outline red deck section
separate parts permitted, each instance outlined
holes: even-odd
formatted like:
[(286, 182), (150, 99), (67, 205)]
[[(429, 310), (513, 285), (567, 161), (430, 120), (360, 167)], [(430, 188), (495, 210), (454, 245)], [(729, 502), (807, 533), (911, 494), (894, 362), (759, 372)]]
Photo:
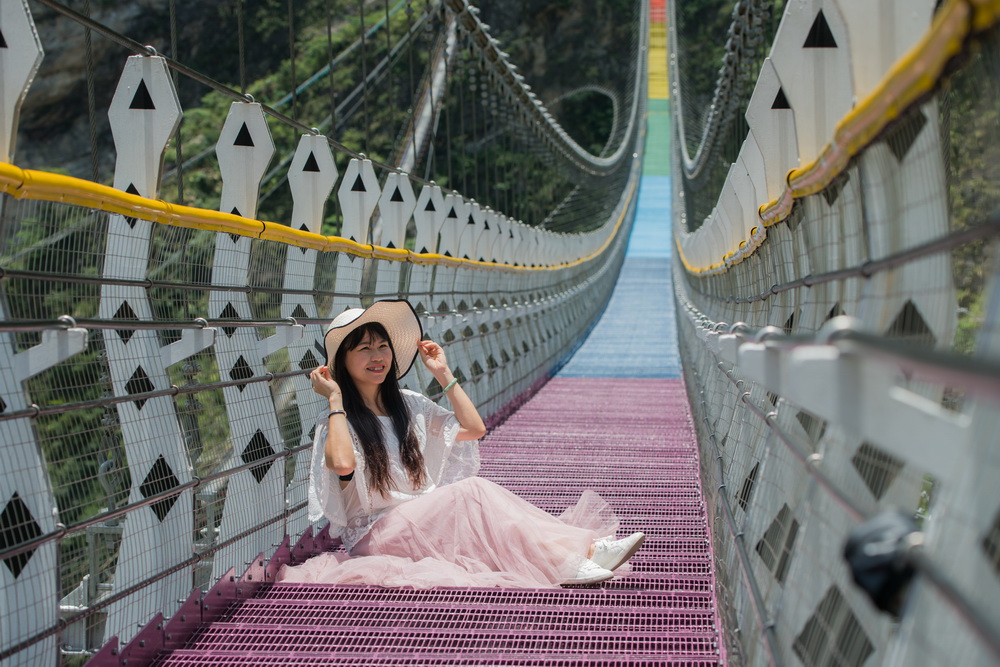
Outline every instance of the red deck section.
[(160, 652), (154, 664), (167, 666), (278, 665), (722, 665), (708, 528), (700, 491), (698, 455), (683, 383), (673, 379), (620, 379), (556, 378), (483, 440), (483, 474), (549, 511), (558, 514), (586, 489), (593, 489), (610, 502), (622, 520), (621, 534), (641, 529), (649, 537), (632, 562), (632, 573), (597, 586), (551, 590), (444, 588), (425, 590), (313, 585), (264, 585), (253, 598), (235, 602), (219, 619), (202, 625), (178, 650)]
[(666, 0), (650, 0), (650, 21), (654, 23), (666, 23)]

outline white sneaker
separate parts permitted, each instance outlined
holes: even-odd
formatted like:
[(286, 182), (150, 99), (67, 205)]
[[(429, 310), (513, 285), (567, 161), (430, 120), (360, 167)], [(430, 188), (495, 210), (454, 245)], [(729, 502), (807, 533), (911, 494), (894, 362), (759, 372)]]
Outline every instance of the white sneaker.
[(590, 559), (599, 566), (607, 570), (615, 570), (623, 564), (637, 552), (644, 542), (646, 536), (640, 532), (636, 532), (626, 538), (615, 540), (610, 537), (602, 538), (594, 542), (594, 552)]
[(612, 578), (615, 575), (611, 571), (601, 567), (591, 560), (583, 558), (574, 576), (563, 582), (563, 585), (582, 585), (598, 583)]

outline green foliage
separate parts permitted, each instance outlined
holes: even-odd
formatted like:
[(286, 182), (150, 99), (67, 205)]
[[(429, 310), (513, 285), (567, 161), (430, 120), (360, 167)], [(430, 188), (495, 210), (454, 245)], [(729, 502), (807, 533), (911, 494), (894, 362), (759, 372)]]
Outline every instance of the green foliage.
[[(949, 87), (941, 97), (942, 133), (945, 143), (949, 203), (952, 230), (958, 231), (975, 228), (1000, 212), (1000, 90), (998, 66), (1000, 62), (1000, 50), (994, 40), (984, 44), (980, 53), (950, 78)], [(951, 255), (959, 316), (954, 348), (956, 352), (971, 354), (975, 351), (976, 339), (985, 316), (984, 305), (986, 278), (996, 260), (995, 248), (980, 240), (956, 248)]]

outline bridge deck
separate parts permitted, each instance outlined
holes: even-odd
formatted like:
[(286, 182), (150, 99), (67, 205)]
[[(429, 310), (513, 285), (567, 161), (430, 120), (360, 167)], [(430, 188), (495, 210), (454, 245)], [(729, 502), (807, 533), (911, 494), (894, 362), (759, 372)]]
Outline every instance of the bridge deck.
[(698, 458), (683, 387), (679, 380), (656, 378), (556, 378), (483, 441), (484, 475), (557, 514), (589, 487), (608, 499), (622, 518), (622, 533), (641, 528), (649, 536), (643, 548), (632, 560), (633, 572), (595, 587), (554, 590), (496, 589), (387, 589), (372, 587), (277, 584), (253, 599), (236, 604), (221, 621), (204, 628), (182, 649), (162, 658), (161, 665), (389, 665), (550, 664), (717, 665), (720, 659), (710, 547), (698, 475)]
[(268, 586), (255, 598), (236, 603), (219, 621), (201, 628), (182, 649), (161, 656), (157, 664), (190, 667), (197, 665), (618, 665), (717, 665), (725, 661), (720, 645), (709, 532), (700, 486), (698, 453), (685, 391), (679, 373), (665, 220), (669, 220), (668, 176), (648, 168), (647, 162), (631, 244), (613, 297), (596, 328), (560, 373), (482, 442), (483, 474), (555, 515), (590, 488), (609, 501), (622, 521), (621, 534), (641, 529), (648, 535), (644, 547), (631, 561), (632, 572), (598, 586), (554, 590), (442, 588), (427, 590), (288, 584)]

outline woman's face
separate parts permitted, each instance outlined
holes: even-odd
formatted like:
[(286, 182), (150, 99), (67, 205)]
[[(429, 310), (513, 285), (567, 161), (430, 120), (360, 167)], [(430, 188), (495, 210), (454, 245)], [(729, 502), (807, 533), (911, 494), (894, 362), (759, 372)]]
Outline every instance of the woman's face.
[(344, 358), (345, 368), (357, 387), (379, 385), (386, 379), (392, 368), (393, 354), (388, 340), (371, 331), (367, 331), (355, 347), (348, 349)]

